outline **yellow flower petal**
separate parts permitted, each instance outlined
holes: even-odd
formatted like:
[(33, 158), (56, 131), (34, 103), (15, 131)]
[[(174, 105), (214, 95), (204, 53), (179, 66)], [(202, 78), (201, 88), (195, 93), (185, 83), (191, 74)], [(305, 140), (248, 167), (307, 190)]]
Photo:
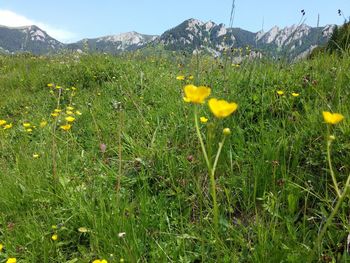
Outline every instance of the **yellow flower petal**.
[(64, 119), (68, 122), (74, 122), (75, 118), (71, 116), (69, 116)]
[(209, 107), (215, 117), (219, 118), (223, 118), (228, 116), (234, 112), (238, 107), (239, 106), (235, 103), (234, 102), (230, 103), (224, 100), (218, 100), (214, 98), (213, 98), (209, 100)]
[(6, 120), (0, 120), (0, 126), (4, 125), (8, 122)]
[(60, 126), (61, 129), (65, 131), (66, 131), (70, 130), (72, 126), (69, 124), (64, 125)]
[(186, 85), (184, 88), (185, 96), (184, 101), (187, 102), (191, 102), (197, 104), (204, 103), (204, 100), (210, 95), (211, 91), (211, 89), (207, 87), (203, 86), (200, 86), (198, 87), (194, 85)]
[(285, 93), (281, 90), (279, 90), (278, 89), (277, 94), (281, 96), (282, 95)]
[(207, 123), (208, 119), (205, 117), (200, 117), (200, 122), (203, 123)]
[(293, 97), (297, 97), (301, 94), (293, 92), (292, 95)]
[(323, 117), (325, 122), (329, 124), (332, 124), (333, 125), (338, 123), (344, 119), (344, 116), (342, 114), (338, 113), (331, 113), (327, 111), (323, 111)]

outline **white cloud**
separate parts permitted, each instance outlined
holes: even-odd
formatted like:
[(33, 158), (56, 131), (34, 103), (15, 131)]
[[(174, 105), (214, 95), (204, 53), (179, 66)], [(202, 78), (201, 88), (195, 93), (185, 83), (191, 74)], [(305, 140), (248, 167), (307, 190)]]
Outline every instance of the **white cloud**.
[(69, 31), (51, 26), (45, 23), (33, 20), (9, 10), (6, 10), (0, 9), (0, 25), (11, 27), (17, 27), (24, 26), (35, 25), (44, 30), (52, 37), (62, 42), (66, 43), (75, 40), (76, 36), (75, 34)]

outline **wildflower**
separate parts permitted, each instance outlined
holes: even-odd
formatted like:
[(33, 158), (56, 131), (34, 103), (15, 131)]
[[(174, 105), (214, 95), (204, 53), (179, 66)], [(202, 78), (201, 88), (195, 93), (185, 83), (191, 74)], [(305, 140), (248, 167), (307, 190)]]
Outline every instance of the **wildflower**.
[(189, 80), (193, 80), (194, 78), (193, 74), (192, 76), (191, 74), (188, 78)]
[(31, 128), (27, 128), (25, 131), (28, 133), (31, 133), (33, 130)]
[(31, 156), (33, 156), (33, 158), (36, 158), (34, 159), (39, 158), (39, 154), (35, 153)]
[(56, 229), (58, 229), (58, 226), (56, 225), (52, 225), (51, 228), (55, 230)]
[(55, 241), (58, 239), (58, 235), (57, 234), (53, 234), (51, 237), (52, 240)]
[(74, 113), (72, 111), (68, 110), (66, 112), (67, 115), (74, 115)]
[(75, 107), (69, 106), (65, 108), (69, 111), (73, 111), (75, 109), (73, 108)]
[(89, 230), (85, 227), (79, 227), (78, 230), (80, 233), (87, 233), (88, 231)]
[(54, 111), (55, 113), (59, 113), (63, 110), (59, 109), (55, 109)]
[(82, 115), (82, 113), (81, 112), (77, 110), (75, 113), (78, 115)]
[(60, 126), (61, 129), (65, 131), (66, 131), (70, 130), (72, 126), (69, 124), (64, 125)]
[(6, 120), (0, 120), (0, 126), (4, 125), (8, 122)]
[(224, 100), (218, 100), (214, 98), (213, 98), (209, 100), (209, 107), (213, 114), (218, 118), (223, 118), (228, 116), (233, 113), (237, 109), (238, 105), (235, 103), (234, 102), (230, 103)]
[(53, 83), (50, 83), (46, 85), (51, 88), (52, 87), (55, 85)]
[(185, 80), (185, 76), (181, 75), (180, 75), (176, 77), (177, 80), (181, 80), (181, 81)]
[(211, 91), (211, 89), (207, 87), (203, 86), (200, 86), (198, 87), (194, 85), (186, 85), (184, 88), (185, 95), (184, 100), (186, 102), (190, 102), (198, 104), (203, 103), (204, 103), (204, 100), (210, 95)]
[(118, 237), (121, 238), (123, 238), (126, 234), (126, 232), (120, 232), (122, 233), (118, 233)]
[(203, 123), (207, 123), (208, 119), (205, 117), (200, 117), (200, 122)]
[(74, 122), (75, 118), (71, 116), (69, 116), (64, 119), (68, 122)]
[(13, 127), (13, 125), (11, 122), (10, 124), (6, 124), (3, 129), (5, 130), (9, 129)]
[(231, 132), (230, 128), (224, 128), (223, 130), (223, 134), (226, 135), (226, 136), (231, 134)]
[(328, 112), (324, 111), (323, 112), (323, 117), (325, 122), (329, 124), (333, 124), (333, 125), (338, 123), (344, 119), (344, 116), (342, 114), (338, 113), (331, 113), (327, 111)]
[(31, 124), (29, 123), (23, 123), (23, 127), (26, 128), (32, 127), (31, 126)]
[(57, 84), (56, 89), (61, 89), (62, 87), (58, 85)]
[(0, 243), (0, 254), (2, 251), (4, 246), (2, 246), (4, 245)]
[(277, 94), (281, 96), (285, 93), (281, 90), (278, 90), (277, 93)]
[(292, 95), (293, 97), (297, 97), (301, 94), (293, 92)]
[(71, 90), (75, 91), (76, 89), (77, 88), (73, 86), (72, 88), (71, 86)]
[(16, 258), (8, 258), (6, 262), (7, 263), (16, 263), (17, 262)]
[(108, 263), (108, 261), (104, 259), (100, 260), (101, 259), (97, 259), (92, 262), (93, 263)]
[(96, 94), (99, 96), (101, 96), (101, 93), (99, 92)]
[(336, 139), (334, 135), (330, 135), (329, 138), (330, 141), (334, 141)]
[(58, 114), (60, 113), (55, 112), (51, 113), (52, 118), (53, 117), (56, 117), (60, 115)]
[(47, 125), (47, 121), (41, 121), (39, 126), (42, 128), (43, 128)]

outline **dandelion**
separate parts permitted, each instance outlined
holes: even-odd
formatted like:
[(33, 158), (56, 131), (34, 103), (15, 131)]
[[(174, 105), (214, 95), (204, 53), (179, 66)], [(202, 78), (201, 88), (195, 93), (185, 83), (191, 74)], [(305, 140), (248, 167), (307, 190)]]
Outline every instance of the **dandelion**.
[(208, 121), (208, 119), (207, 118), (202, 116), (201, 118), (200, 116), (200, 122), (203, 123), (207, 123)]
[(23, 123), (23, 127), (26, 128), (32, 127), (31, 126), (31, 124), (29, 123)]
[(293, 97), (297, 97), (301, 94), (293, 92), (292, 95)]
[(0, 120), (0, 126), (2, 126), (6, 124), (8, 122), (5, 120)]
[(61, 129), (65, 131), (66, 131), (70, 130), (72, 126), (69, 124), (64, 125), (60, 126)]
[(6, 262), (7, 263), (16, 263), (17, 262), (16, 258), (8, 258)]
[(71, 116), (69, 116), (64, 119), (68, 122), (74, 122), (75, 118)]
[(58, 235), (57, 234), (53, 234), (51, 237), (52, 240), (55, 241), (58, 239)]
[(215, 117), (220, 118), (224, 118), (228, 116), (237, 110), (238, 106), (235, 102), (230, 103), (224, 100), (220, 100), (213, 98), (208, 101), (210, 110), (211, 110)]
[(185, 76), (181, 75), (180, 75), (176, 77), (176, 79), (181, 81), (185, 80)]
[(13, 124), (11, 123), (9, 124), (4, 125), (3, 129), (5, 130), (9, 129), (13, 127)]
[(39, 154), (35, 153), (31, 156), (36, 159), (37, 158), (39, 158)]
[(284, 93), (282, 90), (279, 90), (278, 89), (277, 94), (281, 96), (285, 94)]
[(224, 128), (223, 130), (223, 134), (226, 136), (231, 134), (231, 132), (230, 128)]
[(334, 125), (338, 123), (344, 119), (344, 116), (342, 114), (338, 113), (331, 113), (327, 111), (323, 111), (323, 116), (324, 120), (326, 123)]
[(41, 127), (39, 128), (43, 128), (47, 125), (47, 121), (41, 121), (39, 125)]
[(185, 97), (183, 98), (185, 102), (193, 102), (191, 103), (199, 104), (204, 103), (204, 100), (210, 95), (211, 91), (211, 89), (207, 87), (203, 86), (200, 86), (198, 87), (194, 85), (187, 85), (184, 87)]

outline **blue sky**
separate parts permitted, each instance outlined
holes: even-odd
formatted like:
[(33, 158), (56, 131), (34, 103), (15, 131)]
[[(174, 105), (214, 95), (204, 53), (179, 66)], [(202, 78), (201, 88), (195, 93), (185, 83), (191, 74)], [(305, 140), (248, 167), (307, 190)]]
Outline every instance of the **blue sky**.
[[(195, 18), (205, 21), (211, 20), (214, 22), (229, 25), (232, 0), (131, 0), (103, 0), (97, 1), (67, 0), (53, 1), (33, 0), (29, 1), (23, 0), (0, 0), (0, 25), (17, 26), (35, 24), (45, 30), (52, 36), (63, 42), (72, 42), (86, 37), (90, 38), (132, 31), (147, 34), (159, 34), (189, 18)], [(337, 15), (337, 10), (341, 9), (346, 17), (350, 17), (350, 0), (268, 0), (264, 1), (258, 0), (235, 0), (235, 14), (233, 26), (256, 32), (264, 27), (265, 31), (275, 25), (282, 27), (299, 23), (301, 16), (300, 10), (304, 9), (306, 13), (306, 23), (316, 27), (318, 14), (320, 14), (320, 25), (331, 24), (340, 24), (345, 20)]]

